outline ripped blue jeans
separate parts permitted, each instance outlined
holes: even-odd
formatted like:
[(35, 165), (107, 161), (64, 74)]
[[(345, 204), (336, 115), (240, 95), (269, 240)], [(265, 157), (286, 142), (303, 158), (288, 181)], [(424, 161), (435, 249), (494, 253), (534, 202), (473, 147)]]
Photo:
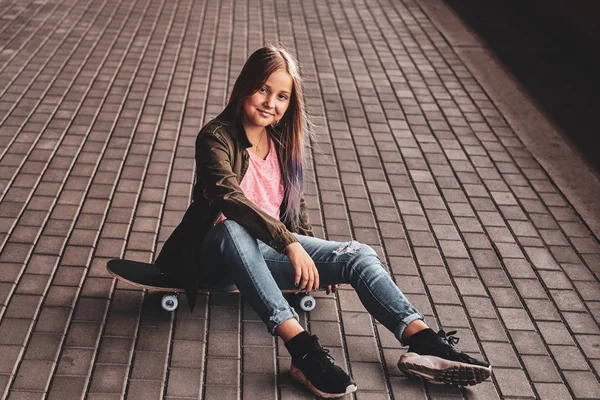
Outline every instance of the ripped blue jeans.
[[(298, 315), (283, 296), (280, 289), (294, 289), (295, 271), (287, 255), (278, 252), (261, 241), (251, 236), (248, 231), (236, 222), (231, 220), (224, 220), (212, 228), (206, 236), (202, 244), (203, 276), (221, 286), (234, 284), (267, 326), (268, 331), (275, 336), (278, 325), (291, 318), (298, 319)], [(367, 311), (388, 329), (401, 341), (402, 335), (407, 325), (415, 320), (424, 318), (409, 302), (391, 278), (381, 263), (375, 251), (370, 247), (355, 241), (345, 242), (326, 241), (322, 239), (295, 234), (300, 243), (313, 260), (318, 271), (321, 289), (330, 285), (348, 283), (354, 288)]]

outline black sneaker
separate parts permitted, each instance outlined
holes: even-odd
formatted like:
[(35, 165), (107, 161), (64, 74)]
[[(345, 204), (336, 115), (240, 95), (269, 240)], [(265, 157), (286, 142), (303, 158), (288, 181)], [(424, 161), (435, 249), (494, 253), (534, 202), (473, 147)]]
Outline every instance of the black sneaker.
[(407, 353), (403, 354), (398, 362), (398, 368), (407, 375), (419, 377), (429, 380), (465, 386), (479, 383), (486, 380), (491, 375), (492, 369), (489, 363), (475, 359), (460, 351), (453, 346), (460, 340), (455, 335), (457, 331), (445, 332), (441, 330), (436, 334), (432, 330), (428, 340), (421, 340), (416, 343), (411, 343)]
[(316, 334), (306, 338), (302, 346), (303, 351), (295, 352), (292, 356), (291, 368), (290, 373), (293, 379), (297, 380), (308, 388), (312, 393), (323, 398), (331, 398), (340, 397), (353, 392), (357, 390), (357, 386), (347, 373), (333, 362), (333, 357), (328, 354), (329, 350), (323, 348), (319, 343)]

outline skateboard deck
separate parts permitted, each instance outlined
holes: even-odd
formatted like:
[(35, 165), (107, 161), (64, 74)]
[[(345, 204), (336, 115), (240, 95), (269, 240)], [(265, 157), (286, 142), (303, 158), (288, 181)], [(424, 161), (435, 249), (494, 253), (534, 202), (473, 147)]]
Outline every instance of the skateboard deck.
[[(182, 293), (186, 290), (165, 276), (160, 271), (154, 264), (135, 261), (131, 260), (114, 259), (107, 262), (107, 271), (114, 277), (119, 280), (134, 286), (144, 289)], [(234, 284), (226, 284), (224, 285), (216, 285), (203, 287), (199, 286), (199, 293), (221, 292), (238, 293), (239, 291)], [(298, 289), (283, 289), (282, 292), (287, 293), (298, 293)]]
[[(186, 290), (161, 273), (159, 269), (153, 264), (129, 260), (115, 259), (107, 262), (107, 269), (110, 274), (117, 279), (130, 285), (144, 289), (173, 292), (182, 293)], [(233, 285), (228, 285), (205, 287), (199, 287), (199, 293), (218, 292), (238, 292), (237, 287)]]
[[(160, 271), (154, 264), (135, 261), (131, 260), (114, 259), (107, 262), (107, 270), (112, 276), (118, 280), (136, 287), (149, 290), (162, 291), (167, 293), (163, 298), (161, 302), (164, 309), (168, 311), (172, 311), (176, 309), (178, 304), (178, 297), (180, 293), (184, 293), (185, 289), (160, 272)], [(312, 311), (317, 301), (311, 296), (293, 289), (283, 289), (282, 293), (289, 293), (298, 294), (299, 298), (298, 303), (301, 309), (305, 311)], [(234, 284), (227, 284), (223, 285), (213, 285), (209, 287), (199, 287), (197, 292), (205, 294), (214, 292), (235, 293), (240, 292)]]

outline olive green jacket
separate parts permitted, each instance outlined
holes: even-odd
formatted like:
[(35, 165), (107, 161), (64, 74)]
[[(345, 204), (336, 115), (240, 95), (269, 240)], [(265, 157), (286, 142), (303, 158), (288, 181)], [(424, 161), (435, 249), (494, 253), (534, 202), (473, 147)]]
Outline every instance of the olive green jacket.
[[(202, 128), (197, 137), (195, 146), (196, 154), (196, 181), (193, 189), (192, 200), (181, 221), (164, 244), (160, 253), (154, 262), (161, 272), (185, 288), (191, 311), (195, 306), (198, 289), (210, 278), (203, 273), (199, 251), (205, 236), (222, 213), (228, 218), (239, 223), (254, 237), (283, 253), (289, 244), (298, 241), (292, 232), (308, 236), (313, 236), (308, 216), (306, 203), (302, 197), (300, 204), (300, 216), (295, 220), (286, 222), (274, 218), (264, 212), (244, 195), (240, 187), (240, 183), (249, 166), (249, 155), (246, 149), (252, 146), (241, 124), (233, 124), (212, 120)], [(284, 199), (280, 209), (280, 216), (284, 213), (288, 188), (284, 182), (285, 192)], [(278, 135), (277, 131), (269, 128), (272, 135)], [(282, 164), (280, 150), (277, 145), (279, 160)]]

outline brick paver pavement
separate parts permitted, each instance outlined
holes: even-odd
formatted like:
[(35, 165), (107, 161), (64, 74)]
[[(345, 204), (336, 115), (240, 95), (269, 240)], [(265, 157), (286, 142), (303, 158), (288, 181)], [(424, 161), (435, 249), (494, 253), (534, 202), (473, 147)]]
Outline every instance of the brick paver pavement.
[(249, 0), (34, 0), (1, 0), (0, 15), (0, 394), (9, 399), (149, 399), (310, 398), (307, 391), (289, 379), (289, 358), (281, 342), (270, 337), (251, 309), (236, 295), (201, 296), (196, 313), (190, 314), (185, 303), (172, 315), (161, 310), (157, 296), (115, 282), (105, 271), (106, 260), (117, 257), (151, 261), (186, 210), (194, 177), (194, 141), (199, 127), (223, 107), (228, 91), (248, 54), (265, 42), (281, 42), (297, 53), (306, 74), (308, 103), (315, 118), (318, 134), (311, 155), (307, 196), (317, 235), (335, 240), (357, 239), (375, 247), (396, 281), (433, 326), (459, 330), (461, 348), (489, 360), (495, 366), (493, 380), (469, 389), (430, 384), (403, 377), (395, 365), (403, 350), (388, 331), (369, 317), (353, 291), (345, 287), (335, 298), (320, 295), (317, 309), (301, 318), (358, 381), (357, 399), (416, 398), (600, 398), (600, 286), (600, 247), (597, 239), (515, 134), (493, 102), (414, 0), (311, 0), (299, 1)]

